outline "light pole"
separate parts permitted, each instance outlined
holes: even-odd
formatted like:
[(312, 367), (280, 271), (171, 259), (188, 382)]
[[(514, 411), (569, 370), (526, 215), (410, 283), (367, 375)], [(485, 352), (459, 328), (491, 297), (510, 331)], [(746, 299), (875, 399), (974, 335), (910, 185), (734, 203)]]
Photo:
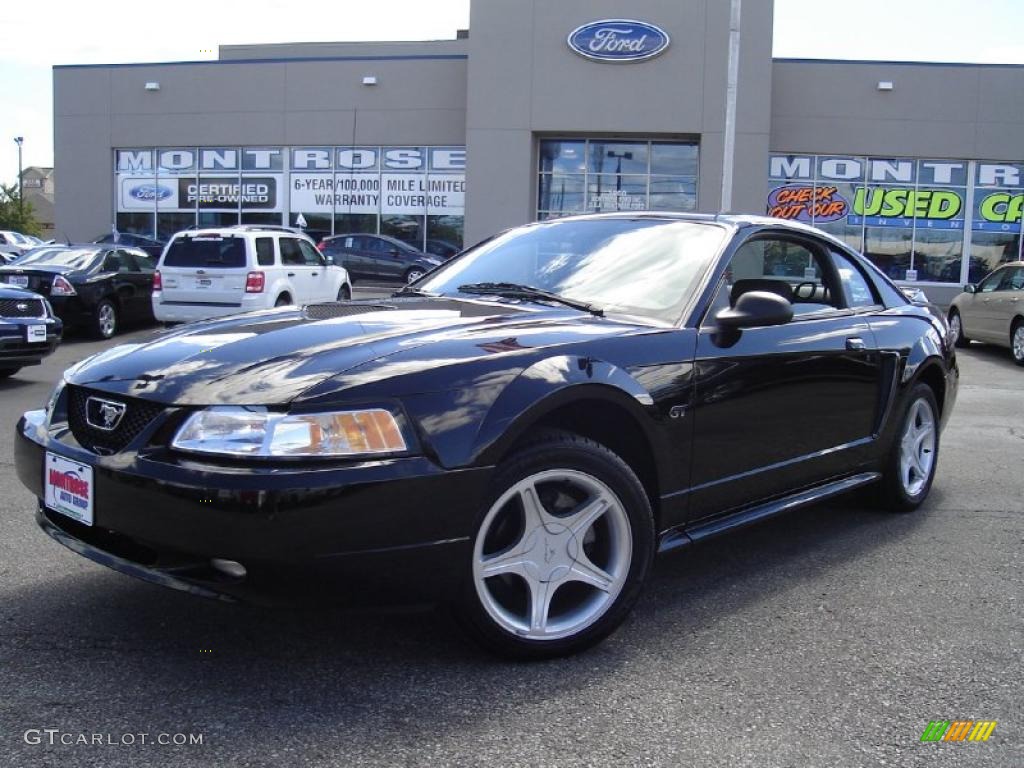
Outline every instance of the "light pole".
[(21, 136), (13, 138), (18, 148), (18, 184), (19, 206), (19, 216), (23, 216), (23, 194), (22, 151), (23, 137)]

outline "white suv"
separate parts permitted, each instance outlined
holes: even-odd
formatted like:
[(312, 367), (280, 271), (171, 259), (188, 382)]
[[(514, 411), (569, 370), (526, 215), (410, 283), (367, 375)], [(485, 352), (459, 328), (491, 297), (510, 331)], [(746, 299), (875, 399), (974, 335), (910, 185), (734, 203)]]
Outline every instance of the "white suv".
[(279, 228), (244, 226), (204, 229), (176, 233), (165, 248), (157, 265), (152, 296), (153, 313), (157, 320), (163, 322), (185, 322), (291, 304), (300, 305), (351, 298), (351, 283), (346, 269), (328, 263), (308, 236)]

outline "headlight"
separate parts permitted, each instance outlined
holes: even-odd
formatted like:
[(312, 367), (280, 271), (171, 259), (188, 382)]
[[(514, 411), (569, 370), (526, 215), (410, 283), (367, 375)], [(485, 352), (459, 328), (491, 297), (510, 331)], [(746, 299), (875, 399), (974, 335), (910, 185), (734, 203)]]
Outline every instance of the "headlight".
[(61, 395), (64, 390), (66, 382), (63, 376), (51, 393), (47, 401), (45, 409), (47, 426), (51, 424), (54, 411)]
[(269, 412), (265, 408), (228, 406), (210, 408), (193, 414), (180, 429), (172, 442), (172, 447), (185, 451), (233, 456), (276, 457), (338, 457), (403, 452), (408, 447), (394, 416), (390, 411), (379, 408), (328, 413), (288, 414)]

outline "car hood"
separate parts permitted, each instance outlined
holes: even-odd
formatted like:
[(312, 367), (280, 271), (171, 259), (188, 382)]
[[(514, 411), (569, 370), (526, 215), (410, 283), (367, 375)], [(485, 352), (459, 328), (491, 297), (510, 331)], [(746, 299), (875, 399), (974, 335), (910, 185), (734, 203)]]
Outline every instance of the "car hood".
[[(170, 404), (193, 405), (234, 404), (241, 405), (282, 404), (354, 368), (430, 345), (444, 352), (438, 356), (450, 362), (454, 354), (464, 359), (522, 352), (524, 347), (507, 341), (527, 333), (536, 336), (540, 329), (551, 343), (622, 334), (640, 327), (567, 309), (528, 304), (435, 298), (315, 305), (301, 309), (285, 308), (192, 324), (180, 330), (159, 334), (148, 342), (118, 346), (82, 362), (65, 373), (67, 382)], [(429, 347), (417, 355), (424, 370), (433, 366)]]

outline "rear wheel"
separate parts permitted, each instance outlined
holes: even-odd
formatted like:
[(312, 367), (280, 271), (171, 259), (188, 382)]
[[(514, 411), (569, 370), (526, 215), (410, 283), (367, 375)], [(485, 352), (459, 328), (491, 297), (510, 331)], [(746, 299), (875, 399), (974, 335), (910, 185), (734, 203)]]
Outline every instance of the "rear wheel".
[(493, 489), (478, 521), (460, 612), (465, 625), (483, 646), (502, 655), (526, 660), (568, 655), (593, 645), (609, 634), (624, 620), (640, 593), (653, 557), (654, 529), (650, 506), (642, 485), (628, 465), (604, 446), (570, 433), (549, 430), (499, 464)]
[(910, 511), (916, 509), (927, 497), (935, 475), (939, 445), (939, 412), (932, 388), (924, 384), (917, 384), (911, 392), (908, 405), (888, 457), (882, 482), (881, 504), (884, 508), (896, 511)]
[(281, 307), (290, 305), (292, 302), (290, 296), (287, 294), (283, 294), (279, 296), (275, 302), (275, 307)]
[(1011, 349), (1015, 362), (1019, 365), (1024, 366), (1024, 320), (1017, 318), (1014, 322), (1011, 332)]
[(962, 319), (958, 310), (952, 309), (950, 312), (948, 320), (949, 320), (950, 331), (956, 346), (961, 348), (969, 346), (970, 340), (964, 335)]
[(406, 283), (412, 283), (420, 279), (425, 273), (425, 271), (419, 268), (411, 268), (406, 274)]
[(0, 369), (0, 380), (3, 380), (12, 376), (17, 373), (20, 369), (20, 367), (16, 367), (14, 368), (8, 368)]
[(118, 327), (118, 313), (116, 305), (110, 299), (102, 299), (94, 310), (93, 325), (93, 330), (96, 335), (103, 339), (110, 339), (117, 333)]

